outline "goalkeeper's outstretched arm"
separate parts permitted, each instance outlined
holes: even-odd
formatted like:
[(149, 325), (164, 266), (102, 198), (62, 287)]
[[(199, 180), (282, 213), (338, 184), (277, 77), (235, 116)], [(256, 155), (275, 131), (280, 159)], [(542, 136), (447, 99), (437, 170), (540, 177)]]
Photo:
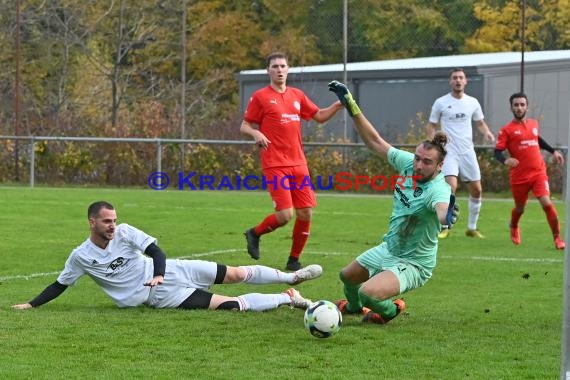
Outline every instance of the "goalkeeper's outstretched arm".
[(367, 146), (373, 151), (382, 157), (386, 158), (391, 145), (383, 139), (366, 117), (361, 113), (360, 113), (352, 118), (356, 129), (359, 135)]
[(369, 121), (363, 114), (347, 87), (343, 84), (337, 81), (331, 81), (328, 86), (330, 91), (334, 92), (352, 117), (357, 131), (359, 135), (367, 146), (374, 152), (382, 157), (386, 158), (391, 145), (383, 139), (377, 131)]

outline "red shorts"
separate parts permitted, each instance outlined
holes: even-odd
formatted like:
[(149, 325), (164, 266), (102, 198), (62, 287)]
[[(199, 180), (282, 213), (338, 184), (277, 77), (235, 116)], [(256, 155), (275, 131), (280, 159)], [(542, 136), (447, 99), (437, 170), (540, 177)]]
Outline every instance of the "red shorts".
[(536, 198), (550, 195), (549, 187), (548, 178), (546, 174), (541, 174), (533, 177), (531, 181), (519, 184), (511, 184), (511, 189), (516, 206), (517, 205), (525, 205), (528, 199), (528, 194), (531, 190), (533, 194)]
[(292, 208), (298, 209), (303, 208), (314, 208), (316, 205), (316, 198), (313, 185), (310, 178), (308, 167), (304, 166), (281, 167), (268, 168), (263, 170), (264, 181), (273, 201), (274, 209), (277, 211)]

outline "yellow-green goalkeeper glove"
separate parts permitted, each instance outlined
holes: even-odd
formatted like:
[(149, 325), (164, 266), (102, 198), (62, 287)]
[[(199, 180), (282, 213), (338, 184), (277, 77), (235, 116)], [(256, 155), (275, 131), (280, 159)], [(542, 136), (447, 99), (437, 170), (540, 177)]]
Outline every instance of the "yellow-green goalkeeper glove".
[(344, 105), (351, 117), (353, 117), (361, 113), (361, 111), (358, 105), (352, 96), (346, 85), (335, 80), (328, 84), (329, 91), (330, 91), (336, 94), (342, 104)]

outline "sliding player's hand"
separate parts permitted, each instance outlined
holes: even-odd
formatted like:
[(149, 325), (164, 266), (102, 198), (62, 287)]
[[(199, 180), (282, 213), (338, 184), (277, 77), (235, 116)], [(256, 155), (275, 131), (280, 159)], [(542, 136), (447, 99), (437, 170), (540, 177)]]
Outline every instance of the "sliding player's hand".
[(154, 277), (149, 281), (144, 283), (144, 286), (148, 286), (152, 288), (153, 287), (163, 283), (164, 281), (164, 277), (161, 275), (159, 275)]

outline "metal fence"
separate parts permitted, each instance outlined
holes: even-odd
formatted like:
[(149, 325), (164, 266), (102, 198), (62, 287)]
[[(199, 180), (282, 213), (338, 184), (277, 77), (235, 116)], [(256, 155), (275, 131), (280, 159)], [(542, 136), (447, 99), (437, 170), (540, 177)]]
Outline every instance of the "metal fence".
[[(0, 136), (0, 144), (20, 145), (22, 149), (20, 160), (16, 163), (9, 157), (9, 153), (5, 148), (3, 158), (3, 167), (0, 167), (0, 180), (8, 178), (6, 182), (21, 184), (27, 182), (31, 188), (40, 183), (55, 185), (83, 185), (96, 184), (102, 186), (117, 186), (147, 183), (149, 175), (155, 172), (169, 172), (189, 170), (202, 170), (211, 174), (229, 175), (259, 173), (260, 169), (252, 142), (248, 140), (167, 139), (155, 138), (115, 138), (93, 137), (39, 136)], [(329, 174), (341, 171), (364, 172), (385, 172), (388, 164), (374, 155), (361, 143), (342, 143), (304, 142), (311, 169), (319, 174)], [(494, 160), (493, 155), (494, 145), (476, 145), (485, 191), (492, 192), (508, 191), (508, 177), (505, 167)], [(56, 160), (49, 166), (38, 165), (45, 159), (45, 153), (40, 156), (37, 152), (40, 145), (75, 142), (80, 145), (75, 150), (81, 152), (90, 150), (94, 144), (104, 146), (98, 148), (97, 152), (84, 160), (98, 161), (92, 165), (87, 165), (71, 160)], [(127, 150), (135, 153), (126, 159), (127, 169), (123, 171), (113, 168), (118, 174), (113, 177), (81, 175), (76, 173), (83, 171), (101, 172), (105, 163), (120, 160)], [(552, 192), (565, 194), (565, 168), (553, 165), (548, 165)], [(57, 165), (65, 165), (72, 175), (56, 181), (49, 175)], [(192, 157), (191, 161), (180, 162), (180, 154), (172, 154), (185, 149), (187, 158)], [(409, 150), (415, 148), (416, 144), (394, 144), (398, 147)], [(140, 163), (141, 167), (139, 171), (133, 171), (131, 162)], [(20, 176), (13, 172), (11, 176), (6, 176), (6, 170), (21, 170)], [(138, 144), (144, 145), (145, 149), (133, 149)], [(111, 144), (120, 144), (119, 149), (112, 149)], [(67, 150), (63, 149), (56, 154), (65, 155)], [(562, 151), (566, 155), (568, 147), (562, 147)], [(208, 151), (204, 155), (204, 146), (208, 147)], [(199, 160), (194, 159), (198, 155), (202, 155)], [(249, 159), (243, 159), (243, 155), (248, 155)]]
[[(124, 143), (128, 144), (139, 143), (155, 145), (155, 153), (154, 170), (160, 173), (163, 169), (163, 164), (164, 146), (168, 144), (175, 145), (182, 147), (201, 144), (205, 145), (218, 146), (224, 145), (231, 146), (252, 146), (252, 141), (247, 140), (213, 140), (191, 139), (172, 139), (150, 138), (121, 138), (87, 137), (42, 136), (0, 136), (0, 141), (12, 141), (16, 142), (21, 141), (25, 141), (24, 160), (28, 166), (29, 186), (33, 188), (36, 184), (36, 151), (35, 147), (36, 143), (45, 141), (58, 142), (106, 143)], [(361, 143), (317, 143), (307, 142), (303, 144), (308, 147), (323, 147), (344, 148), (348, 149), (357, 148), (361, 149), (366, 146)], [(412, 147), (412, 144), (404, 144), (400, 147)], [(20, 163), (15, 164), (20, 166)]]

